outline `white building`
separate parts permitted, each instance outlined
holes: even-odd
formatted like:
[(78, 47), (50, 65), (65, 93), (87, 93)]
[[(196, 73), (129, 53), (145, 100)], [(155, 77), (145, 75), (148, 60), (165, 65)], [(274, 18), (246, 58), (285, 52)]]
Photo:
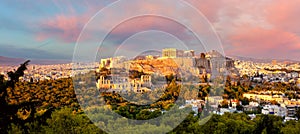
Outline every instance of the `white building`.
[(265, 105), (262, 110), (262, 112), (261, 110), (262, 114), (272, 114), (274, 115), (283, 117), (286, 116), (287, 113), (285, 112), (287, 111), (286, 108), (277, 106), (278, 105)]
[(152, 87), (151, 76), (147, 75), (143, 75), (142, 74), (141, 79), (129, 79), (128, 77), (110, 76), (107, 78), (103, 77), (105, 76), (100, 76), (96, 84), (98, 89), (104, 89), (110, 91), (127, 91), (142, 92), (146, 92), (151, 91)]

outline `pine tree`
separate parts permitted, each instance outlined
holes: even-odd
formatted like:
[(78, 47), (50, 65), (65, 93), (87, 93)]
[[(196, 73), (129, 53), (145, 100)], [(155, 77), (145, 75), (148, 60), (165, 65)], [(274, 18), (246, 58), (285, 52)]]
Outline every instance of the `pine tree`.
[[(9, 129), (11, 124), (13, 123), (21, 126), (24, 131), (25, 129), (26, 134), (26, 130), (25, 123), (31, 120), (33, 120), (35, 112), (35, 108), (36, 102), (24, 102), (20, 104), (9, 104), (8, 101), (8, 96), (7, 89), (9, 88), (14, 89), (16, 82), (18, 82), (20, 77), (24, 75), (24, 72), (27, 68), (28, 64), (30, 61), (29, 59), (22, 64), (20, 66), (16, 71), (11, 71), (7, 73), (7, 74), (10, 79), (7, 81), (4, 80), (4, 76), (0, 75), (0, 124), (0, 132), (5, 132)], [(17, 113), (19, 109), (30, 111), (30, 113), (29, 117), (25, 120), (20, 119), (17, 117)]]

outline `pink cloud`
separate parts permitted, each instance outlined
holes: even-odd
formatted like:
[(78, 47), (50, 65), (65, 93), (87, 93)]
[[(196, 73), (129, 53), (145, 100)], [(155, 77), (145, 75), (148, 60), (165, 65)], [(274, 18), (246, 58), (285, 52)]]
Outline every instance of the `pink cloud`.
[(300, 20), (298, 16), (300, 9), (296, 6), (300, 5), (300, 1), (293, 0), (288, 2), (283, 0), (273, 1), (257, 1), (259, 0), (249, 1), (228, 0), (220, 6), (211, 6), (216, 9), (217, 16), (214, 16), (217, 20), (212, 22), (214, 26), (216, 26), (218, 34), (219, 34), (222, 40), (226, 53), (232, 55), (237, 55), (264, 58), (284, 58), (297, 59), (300, 55), (299, 53), (300, 49), (300, 26), (299, 28)]
[(202, 13), (203, 13), (204, 16), (208, 18), (208, 20), (212, 22), (216, 22), (218, 19), (218, 14), (220, 10), (225, 3), (221, 0), (186, 0), (186, 2), (187, 2), (196, 8)]
[[(94, 14), (105, 6), (105, 3), (104, 3), (100, 1), (64, 1), (52, 0), (53, 4), (59, 9), (61, 13), (55, 15), (42, 20), (39, 28), (41, 29), (36, 36), (37, 41), (38, 40), (43, 40), (47, 38), (55, 38), (68, 43), (72, 42), (72, 43), (76, 42), (77, 39), (83, 27)], [(76, 9), (76, 5), (80, 5), (81, 6), (81, 10), (84, 10), (83, 13), (78, 13), (78, 6)], [(112, 2), (115, 0), (110, 0), (106, 2)]]
[(38, 39), (49, 37), (55, 37), (63, 41), (68, 42), (75, 42), (79, 35), (84, 25), (87, 21), (88, 20), (84, 17), (70, 16), (58, 15), (53, 18), (49, 19), (45, 22), (43, 22), (42, 26), (41, 26), (43, 30), (37, 36)]
[[(205, 0), (185, 0), (201, 11), (215, 27), (223, 42), (226, 54), (256, 57), (281, 57), (292, 58), (299, 57), (300, 43), (300, 38), (299, 34), (300, 30), (300, 17), (298, 17), (300, 10), (298, 7), (300, 4), (300, 0), (291, 0), (287, 2), (283, 0), (273, 1), (268, 1), (255, 0), (251, 1), (229, 0), (215, 0), (211, 1)], [(85, 13), (78, 15), (57, 15), (42, 23), (42, 31), (35, 37), (40, 40), (49, 37), (55, 37), (66, 42), (75, 42), (83, 27), (90, 17), (98, 11), (98, 8), (92, 4), (88, 4), (90, 8)], [(190, 39), (188, 35), (184, 32), (184, 28), (177, 24), (169, 20), (149, 16), (134, 19), (123, 23), (111, 33), (119, 36), (151, 29), (160, 29), (182, 37), (185, 39)], [(141, 1), (138, 6), (142, 9), (152, 11), (154, 14), (156, 10), (163, 8), (162, 5), (145, 4)], [(173, 12), (175, 9), (164, 8), (164, 12)], [(120, 15), (127, 14), (128, 10), (124, 10)], [(128, 4), (128, 9), (130, 9), (132, 5)], [(67, 7), (73, 12), (73, 8)], [(111, 23), (108, 18), (107, 24)], [(190, 15), (188, 14), (177, 14), (180, 15)], [(108, 16), (113, 18), (118, 16)], [(202, 25), (198, 24), (200, 28)]]
[(165, 18), (153, 16), (142, 16), (144, 17), (139, 17), (128, 20), (122, 23), (116, 27), (115, 28), (112, 32), (112, 34), (120, 35), (125, 34), (133, 34), (139, 32), (141, 32), (147, 30), (160, 30), (165, 31), (178, 36), (183, 36), (183, 33), (185, 29), (186, 28), (174, 20), (170, 20)]
[(299, 9), (300, 1), (298, 0), (291, 0), (287, 1), (281, 0), (276, 0), (278, 1), (271, 2), (270, 5), (269, 4), (266, 8), (267, 15), (266, 13), (266, 19), (276, 28), (278, 28), (286, 31), (295, 32), (300, 32), (300, 26), (299, 28), (300, 20), (299, 14), (300, 12), (300, 7)]
[[(76, 42), (77, 39), (83, 27), (92, 16), (97, 12), (99, 8), (95, 7), (96, 6), (88, 3), (84, 3), (88, 6), (88, 10), (84, 13), (80, 15), (76, 14), (75, 10), (72, 6), (73, 4), (69, 2), (62, 3), (67, 6), (67, 10), (71, 13), (69, 14), (60, 14), (48, 19), (48, 20), (42, 22), (41, 28), (42, 30), (36, 36), (36, 40), (42, 40), (48, 37), (54, 37), (61, 40), (65, 42)], [(155, 17), (151, 17), (147, 16), (149, 17), (144, 17), (138, 18), (133, 21), (129, 21), (121, 25), (114, 31), (111, 33), (120, 35), (123, 34), (132, 33), (134, 32), (152, 29), (162, 29), (166, 31), (170, 32), (179, 36), (184, 36), (184, 29), (179, 25), (176, 22), (160, 18)], [(203, 4), (194, 0), (187, 0), (194, 6), (200, 9), (202, 13), (210, 19), (215, 20), (217, 13), (217, 8), (220, 4), (219, 2), (213, 2), (201, 1), (205, 4)], [(159, 9), (163, 9), (165, 13), (166, 12), (173, 12), (173, 9), (166, 8), (162, 7), (165, 5), (146, 4), (142, 1), (138, 3), (140, 8), (144, 10), (148, 10), (154, 13)], [(56, 1), (53, 2), (60, 8), (60, 4)], [(131, 5), (129, 3), (128, 7), (129, 9)], [(109, 16), (112, 18), (118, 16)], [(126, 9), (123, 14), (127, 13)], [(208, 6), (212, 6), (212, 8), (208, 8)], [(109, 18), (107, 23), (110, 23)], [(216, 5), (217, 7), (213, 6)]]
[(234, 35), (233, 35), (229, 37), (229, 41), (231, 44), (230, 48), (229, 46), (226, 54), (237, 55), (252, 56), (258, 58), (258, 57), (275, 58), (288, 58), (299, 57), (300, 55), (299, 53), (294, 53), (295, 51), (299, 51), (300, 49), (300, 37), (292, 33), (287, 32), (283, 31), (270, 29), (254, 28), (245, 28)]

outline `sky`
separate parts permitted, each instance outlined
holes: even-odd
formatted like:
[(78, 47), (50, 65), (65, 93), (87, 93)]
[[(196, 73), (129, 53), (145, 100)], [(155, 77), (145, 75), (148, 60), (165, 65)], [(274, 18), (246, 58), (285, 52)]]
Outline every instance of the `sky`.
[[(214, 29), (221, 42), (225, 55), (230, 55), (257, 58), (298, 60), (300, 56), (300, 19), (299, 15), (300, 11), (300, 0), (253, 0), (249, 1), (233, 0), (184, 0), (202, 13)], [(117, 1), (111, 0), (96, 0), (92, 1), (72, 0), (3, 0), (0, 4), (0, 56), (23, 58), (48, 59), (72, 59), (73, 54), (76, 43), (81, 32), (89, 21), (94, 16), (102, 9), (112, 4)], [(112, 52), (122, 48), (122, 52), (129, 53), (142, 47), (148, 46), (146, 43), (152, 44), (155, 49), (161, 46), (167, 46), (171, 43), (179, 44), (195, 42), (193, 44), (199, 44), (186, 28), (177, 22), (171, 21), (165, 18), (149, 16), (143, 16), (138, 18), (134, 18), (121, 23), (112, 30), (103, 43), (105, 48), (99, 49), (99, 53)], [(176, 13), (180, 11), (180, 7), (176, 8), (163, 7), (164, 4), (158, 5), (152, 4), (142, 1), (136, 1), (126, 0), (126, 9), (117, 10), (115, 13), (107, 14), (107, 18), (100, 18), (104, 21), (104, 25), (93, 25), (94, 29), (89, 29), (90, 36), (97, 36), (95, 29), (106, 28), (114, 19), (134, 11), (132, 5), (138, 5), (139, 9), (154, 12), (159, 9), (163, 9), (166, 13)], [(91, 42), (88, 36), (81, 39), (83, 43), (88, 46)], [(154, 34), (148, 32), (143, 35), (137, 33), (149, 30), (152, 30)], [(188, 13), (182, 14), (178, 13), (178, 15), (184, 17), (189, 15)], [(164, 38), (155, 37), (156, 34), (161, 34)], [(157, 41), (157, 45), (153, 45), (153, 40)], [(200, 39), (205, 40), (206, 36), (202, 36)], [(88, 50), (82, 53), (89, 54)], [(160, 45), (165, 43), (170, 43), (167, 45)], [(203, 26), (199, 22), (199, 27)], [(136, 34), (142, 36), (132, 36)], [(129, 44), (124, 46), (124, 42)]]

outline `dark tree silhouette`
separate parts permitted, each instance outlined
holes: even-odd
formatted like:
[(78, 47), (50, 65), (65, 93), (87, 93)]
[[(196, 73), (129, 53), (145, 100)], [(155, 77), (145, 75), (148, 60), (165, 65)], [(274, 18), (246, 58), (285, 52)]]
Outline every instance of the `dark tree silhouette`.
[(14, 72), (11, 71), (7, 73), (7, 74), (10, 79), (7, 83), (7, 86), (13, 88), (14, 88), (14, 84), (19, 81), (19, 77), (23, 76), (24, 75), (24, 71), (27, 69), (28, 63), (31, 61), (29, 60), (26, 61), (22, 64), (21, 64), (19, 68)]
[[(24, 75), (24, 72), (27, 68), (27, 66), (30, 61), (29, 59), (22, 64), (20, 66), (16, 71), (11, 71), (7, 73), (7, 74), (10, 79), (7, 81), (4, 80), (4, 76), (0, 75), (0, 124), (0, 132), (6, 132), (9, 128), (11, 124), (12, 123), (20, 125), (25, 131), (27, 134), (26, 130), (25, 123), (29, 121), (33, 120), (35, 112), (35, 106), (39, 104), (40, 103), (34, 102), (25, 102), (18, 104), (9, 104), (8, 101), (8, 97), (7, 88), (9, 88), (14, 89), (16, 82), (18, 82), (20, 77)], [(19, 118), (18, 118), (17, 114), (18, 110), (25, 110), (30, 111), (30, 114), (28, 118), (24, 120)]]

